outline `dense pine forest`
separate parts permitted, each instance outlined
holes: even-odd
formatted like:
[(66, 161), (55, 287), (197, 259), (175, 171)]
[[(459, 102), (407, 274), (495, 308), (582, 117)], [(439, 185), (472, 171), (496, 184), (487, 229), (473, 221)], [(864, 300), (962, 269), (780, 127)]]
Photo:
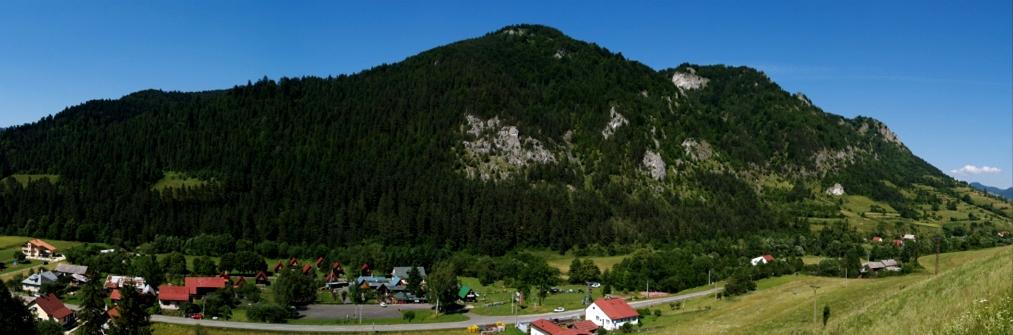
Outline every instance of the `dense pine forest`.
[[(574, 40), (547, 26), (519, 25), (424, 52), (401, 61), (342, 76), (264, 79), (223, 90), (191, 93), (145, 90), (114, 100), (92, 100), (36, 122), (0, 131), (0, 233), (133, 245), (154, 240), (157, 235), (187, 237), (199, 234), (226, 234), (238, 239), (333, 247), (370, 243), (498, 254), (526, 246), (568, 250), (577, 245), (643, 243), (739, 237), (762, 232), (809, 232), (809, 225), (798, 213), (824, 210), (812, 203), (839, 182), (847, 191), (889, 204), (907, 219), (926, 215), (905, 192), (916, 185), (946, 193), (956, 182), (914, 155), (881, 122), (865, 117), (850, 119), (822, 111), (801, 94), (787, 93), (760, 71), (744, 67), (684, 65), (658, 71), (594, 44)], [(171, 174), (194, 182), (168, 187), (154, 187)], [(15, 175), (52, 175), (20, 182)]]

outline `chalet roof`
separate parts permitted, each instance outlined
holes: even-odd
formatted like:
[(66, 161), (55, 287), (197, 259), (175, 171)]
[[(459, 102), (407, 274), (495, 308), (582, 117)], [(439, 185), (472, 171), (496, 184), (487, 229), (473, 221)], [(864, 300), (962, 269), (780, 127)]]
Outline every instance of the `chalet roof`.
[(313, 268), (312, 265), (308, 264), (305, 264), (302, 268), (302, 273), (306, 274), (311, 272)]
[(160, 285), (158, 289), (158, 299), (162, 301), (189, 301), (189, 291), (186, 286), (164, 285)]
[(614, 320), (638, 317), (639, 313), (628, 304), (627, 304), (625, 300), (621, 298), (599, 298), (593, 303), (600, 309), (611, 319)]
[(55, 272), (71, 274), (85, 275), (87, 271), (88, 267), (87, 266), (70, 264), (66, 263), (59, 263), (54, 270)]
[(36, 286), (40, 286), (46, 283), (50, 282), (54, 282), (58, 280), (58, 277), (53, 273), (49, 271), (42, 272), (30, 275), (30, 276), (22, 281), (22, 284)]
[(899, 264), (896, 260), (892, 259), (886, 259), (881, 261), (883, 265), (887, 267), (894, 266), (899, 266)]
[(121, 300), (122, 298), (122, 293), (120, 289), (113, 289), (111, 293), (110, 294), (110, 300), (115, 300), (113, 301)]
[(46, 249), (50, 251), (56, 251), (57, 249), (56, 247), (49, 243), (43, 240), (39, 239), (33, 239), (27, 242), (27, 243), (31, 244), (39, 248)]
[(54, 294), (50, 293), (50, 294), (35, 299), (35, 303), (48, 315), (51, 317), (62, 320), (66, 317), (74, 313)]
[(462, 299), (466, 297), (469, 293), (473, 293), (471, 288), (467, 285), (463, 285), (459, 288), (458, 297)]
[(224, 288), (226, 284), (226, 279), (219, 277), (185, 277), (184, 280), (185, 285), (191, 295), (197, 294), (197, 290), (200, 288), (204, 288), (219, 289)]
[[(405, 279), (410, 278), (409, 274), (412, 267), (394, 267), (392, 272), (392, 276), (397, 276)], [(420, 277), (424, 278), (427, 276), (426, 273), (425, 268), (421, 266), (417, 268), (420, 274)]]

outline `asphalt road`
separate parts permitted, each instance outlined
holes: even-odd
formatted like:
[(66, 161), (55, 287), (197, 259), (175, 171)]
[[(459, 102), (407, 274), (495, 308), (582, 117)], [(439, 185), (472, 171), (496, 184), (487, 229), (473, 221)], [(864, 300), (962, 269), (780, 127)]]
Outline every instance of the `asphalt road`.
[[(157, 315), (151, 315), (151, 321), (156, 322), (185, 325), (201, 325), (207, 327), (254, 330), (305, 332), (362, 332), (385, 331), (407, 331), (453, 329), (461, 329), (473, 325), (479, 325), (492, 324), (499, 321), (510, 323), (525, 323), (540, 319), (564, 319), (580, 317), (584, 310), (567, 311), (569, 312), (534, 314), (511, 316), (487, 316), (470, 313), (466, 314), (469, 320), (456, 322), (411, 324), (377, 325), (364, 324), (360, 325), (305, 325), (260, 323), (210, 320), (195, 320), (186, 318)], [(640, 308), (711, 295), (722, 290), (722, 287), (699, 292), (669, 296), (661, 298), (631, 302), (630, 305), (635, 308)]]
[(308, 306), (304, 309), (298, 312), (305, 319), (357, 319), (360, 312), (363, 319), (402, 318), (401, 311), (410, 310), (427, 310), (433, 307), (429, 304), (394, 304), (382, 307), (377, 304), (360, 305), (340, 304), (316, 304)]

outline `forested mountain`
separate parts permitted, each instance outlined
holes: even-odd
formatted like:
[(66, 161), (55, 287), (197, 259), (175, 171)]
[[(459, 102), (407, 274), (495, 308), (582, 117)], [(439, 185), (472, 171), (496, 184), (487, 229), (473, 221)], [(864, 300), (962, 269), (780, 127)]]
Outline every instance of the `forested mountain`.
[(982, 191), (1011, 200), (1013, 200), (1013, 187), (1002, 189), (997, 187), (985, 185), (977, 182), (973, 182), (968, 185), (973, 188)]
[[(835, 189), (887, 203), (907, 219), (924, 215), (919, 190), (948, 193), (954, 181), (910, 152), (882, 122), (864, 117), (850, 119), (824, 112), (803, 95), (787, 93), (763, 73), (747, 67), (684, 64), (659, 71), (591, 43), (574, 40), (551, 27), (518, 25), (423, 52), (394, 64), (385, 64), (350, 76), (265, 79), (224, 90), (190, 93), (143, 90), (115, 100), (89, 101), (33, 123), (0, 132), (0, 178), (6, 177), (0, 191), (0, 233), (136, 244), (163, 235), (190, 236), (199, 233), (224, 233), (239, 238), (337, 246), (369, 241), (391, 244), (427, 245), (497, 254), (518, 246), (543, 246), (561, 250), (583, 243), (665, 242), (692, 239), (741, 236), (761, 232), (809, 231), (805, 216), (836, 215), (839, 205), (826, 190)], [(51, 178), (13, 178), (25, 175), (56, 175)], [(173, 184), (170, 175), (184, 180)]]

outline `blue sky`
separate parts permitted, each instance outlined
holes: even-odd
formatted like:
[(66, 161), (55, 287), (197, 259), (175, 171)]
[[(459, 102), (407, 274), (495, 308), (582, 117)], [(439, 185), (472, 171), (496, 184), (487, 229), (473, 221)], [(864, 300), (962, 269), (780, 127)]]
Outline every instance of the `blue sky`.
[(114, 98), (146, 88), (184, 91), (227, 88), (259, 77), (349, 74), (384, 62), (394, 62), (432, 47), (483, 34), (512, 23), (537, 23), (553, 26), (578, 39), (591, 41), (659, 69), (683, 63), (747, 65), (762, 69), (788, 91), (802, 91), (826, 111), (847, 116), (866, 115), (885, 121), (915, 153), (956, 178), (1005, 187), (1013, 183), (1013, 11), (1010, 0), (973, 2), (879, 1), (868, 2), (782, 1), (776, 3), (704, 1), (683, 3), (635, 2), (622, 4), (590, 1), (554, 2), (426, 2), (354, 5), (340, 3), (205, 1), (126, 2), (74, 2), (0, 1), (0, 127), (29, 122), (90, 99)]

